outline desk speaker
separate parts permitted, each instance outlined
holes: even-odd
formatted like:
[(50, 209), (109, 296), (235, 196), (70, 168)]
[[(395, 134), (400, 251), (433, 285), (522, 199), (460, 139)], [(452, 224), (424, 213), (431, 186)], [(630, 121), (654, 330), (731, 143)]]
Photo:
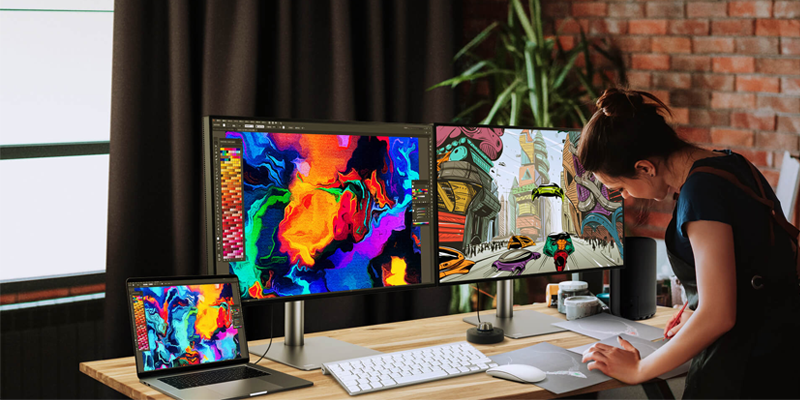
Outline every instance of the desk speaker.
[(657, 270), (656, 265), (656, 242), (653, 238), (641, 237), (626, 237), (624, 244), (624, 269), (616, 269), (611, 271), (610, 298), (612, 314), (631, 320), (640, 320), (652, 317), (656, 311)]

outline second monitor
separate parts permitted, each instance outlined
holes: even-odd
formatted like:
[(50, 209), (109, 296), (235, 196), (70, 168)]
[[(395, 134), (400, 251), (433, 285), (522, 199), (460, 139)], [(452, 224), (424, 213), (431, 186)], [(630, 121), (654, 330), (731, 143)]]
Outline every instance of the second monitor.
[[(487, 281), (507, 281), (499, 285), (498, 316), (511, 322), (510, 279), (543, 274), (572, 273), (623, 266), (623, 200), (619, 191), (610, 191), (583, 168), (576, 155), (581, 132), (569, 130), (478, 126), (436, 125), (436, 145), (439, 284), (458, 284)], [(518, 327), (511, 327), (510, 335), (529, 336)], [(523, 324), (524, 318), (514, 318), (515, 325)]]

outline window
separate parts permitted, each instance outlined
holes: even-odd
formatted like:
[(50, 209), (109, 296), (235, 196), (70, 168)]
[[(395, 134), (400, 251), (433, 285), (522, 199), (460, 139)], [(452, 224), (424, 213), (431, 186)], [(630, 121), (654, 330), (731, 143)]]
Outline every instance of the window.
[(0, 135), (0, 282), (99, 272), (105, 271), (108, 190), (108, 146), (110, 122), (113, 0), (40, 0), (10, 1), (0, 0), (0, 120), (4, 122)]

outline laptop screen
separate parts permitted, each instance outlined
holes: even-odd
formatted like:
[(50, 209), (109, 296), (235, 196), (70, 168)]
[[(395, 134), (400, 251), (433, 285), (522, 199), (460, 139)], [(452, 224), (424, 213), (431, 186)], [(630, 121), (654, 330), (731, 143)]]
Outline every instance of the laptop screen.
[(204, 278), (156, 278), (152, 280), (129, 280), (127, 284), (133, 331), (133, 338), (138, 372), (156, 371), (237, 359), (249, 357), (247, 353), (238, 283), (236, 276), (225, 277), (215, 276)]

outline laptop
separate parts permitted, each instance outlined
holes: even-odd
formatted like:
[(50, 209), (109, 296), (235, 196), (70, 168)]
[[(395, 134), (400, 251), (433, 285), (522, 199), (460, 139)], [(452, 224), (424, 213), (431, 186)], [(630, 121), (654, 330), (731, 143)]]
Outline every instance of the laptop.
[(245, 398), (287, 390), (311, 386), (312, 382), (250, 363), (243, 320), (238, 278), (234, 275), (145, 278), (131, 278), (126, 281), (137, 371), (137, 375), (142, 383), (176, 399), (226, 399)]

